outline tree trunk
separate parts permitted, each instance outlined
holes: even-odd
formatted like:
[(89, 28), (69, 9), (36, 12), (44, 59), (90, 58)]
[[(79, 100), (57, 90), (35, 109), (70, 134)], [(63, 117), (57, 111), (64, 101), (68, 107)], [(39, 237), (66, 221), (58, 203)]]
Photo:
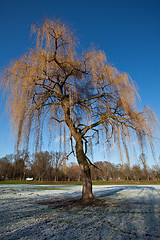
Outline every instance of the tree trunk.
[(83, 177), (83, 185), (82, 196), (82, 200), (89, 200), (94, 198), (92, 191), (92, 183), (91, 179), (90, 166), (84, 166), (83, 173), (84, 174)]
[(84, 153), (83, 147), (83, 143), (82, 141), (78, 141), (77, 143), (76, 141), (76, 154), (77, 160), (79, 164), (80, 165), (83, 172), (83, 183), (82, 196), (82, 200), (87, 201), (88, 201), (94, 198), (92, 191), (92, 186), (91, 175), (90, 166), (86, 159), (86, 157)]
[(70, 110), (69, 106), (70, 106), (69, 100), (67, 101), (66, 99), (61, 102), (62, 106), (65, 116), (65, 121), (70, 131), (76, 142), (76, 155), (78, 163), (80, 166), (83, 172), (83, 185), (82, 196), (82, 200), (87, 201), (88, 201), (94, 198), (92, 191), (92, 183), (91, 179), (90, 166), (87, 160), (83, 149), (83, 145), (82, 136), (80, 132), (78, 132), (73, 123), (70, 116)]

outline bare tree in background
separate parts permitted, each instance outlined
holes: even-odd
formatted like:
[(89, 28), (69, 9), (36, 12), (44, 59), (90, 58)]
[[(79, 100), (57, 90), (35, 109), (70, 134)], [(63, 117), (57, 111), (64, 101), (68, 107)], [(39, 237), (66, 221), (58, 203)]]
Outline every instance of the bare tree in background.
[(33, 26), (33, 30), (37, 38), (36, 47), (27, 54), (16, 60), (4, 71), (1, 80), (1, 84), (7, 94), (11, 119), (13, 123), (14, 130), (17, 134), (17, 148), (21, 142), (27, 144), (29, 143), (29, 139), (35, 136), (36, 142), (36, 150), (41, 145), (44, 132), (49, 136), (56, 136), (56, 129), (59, 129), (65, 140), (66, 133), (70, 132), (71, 148), (72, 152), (75, 151), (77, 160), (83, 172), (83, 183), (82, 200), (93, 200), (91, 176), (90, 169), (92, 164), (87, 155), (88, 144), (105, 141), (115, 144), (118, 148), (123, 163), (123, 158), (122, 154), (124, 149), (129, 164), (129, 158), (128, 143), (136, 139), (143, 150), (146, 139), (153, 150), (152, 138), (157, 122), (154, 114), (150, 109), (146, 108), (140, 113), (136, 108), (136, 103), (137, 93), (133, 82), (126, 73), (121, 73), (107, 63), (105, 55), (103, 51), (97, 51), (93, 49), (85, 53), (79, 53), (76, 49), (76, 41), (73, 33), (64, 23), (55, 20), (45, 19), (42, 24)]
[(51, 159), (52, 158), (48, 151), (43, 152), (41, 151), (33, 155), (33, 159), (34, 159), (32, 166), (32, 171), (36, 179), (38, 179), (40, 181), (49, 180), (51, 176), (52, 169), (51, 162), (52, 162)]
[(14, 161), (13, 165), (14, 171), (14, 177), (15, 179), (24, 180), (25, 178), (25, 169), (27, 162), (28, 164), (29, 158), (29, 154), (28, 152), (23, 150), (24, 151), (17, 151), (17, 154), (14, 155)]
[(53, 152), (51, 153), (52, 159), (52, 164), (53, 172), (55, 177), (55, 181), (58, 181), (59, 172), (61, 171), (64, 160), (64, 157), (62, 153), (60, 152)]
[(8, 156), (0, 158), (0, 180), (2, 179), (3, 181), (3, 179), (7, 180), (12, 177), (13, 173), (13, 167), (11, 161), (6, 157)]

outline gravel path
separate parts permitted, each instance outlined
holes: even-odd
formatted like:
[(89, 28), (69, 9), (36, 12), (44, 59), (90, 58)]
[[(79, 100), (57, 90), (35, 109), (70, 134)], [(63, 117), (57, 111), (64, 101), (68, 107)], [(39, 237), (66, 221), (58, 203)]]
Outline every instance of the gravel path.
[(81, 196), (81, 186), (46, 186), (24, 185), (0, 185), (0, 240), (10, 240), (14, 239), (33, 240), (42, 240), (46, 239), (51, 240), (77, 240), (81, 239), (104, 240), (123, 240), (136, 239), (143, 240), (156, 240), (160, 239), (160, 185), (146, 186), (94, 186), (94, 195), (106, 201), (106, 206), (82, 206), (62, 204), (55, 205), (56, 201), (62, 201), (64, 204), (64, 200), (78, 198)]

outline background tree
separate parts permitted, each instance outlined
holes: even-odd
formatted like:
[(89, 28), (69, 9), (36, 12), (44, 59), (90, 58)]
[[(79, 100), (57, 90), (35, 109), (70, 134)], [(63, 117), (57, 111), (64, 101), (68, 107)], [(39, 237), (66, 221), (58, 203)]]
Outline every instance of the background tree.
[(5, 179), (5, 180), (9, 179), (13, 177), (13, 167), (12, 162), (6, 157), (8, 156), (0, 158), (0, 179)]
[(33, 163), (31, 168), (32, 170), (33, 176), (34, 174), (35, 179), (42, 181), (46, 180), (50, 180), (51, 179), (52, 169), (51, 160), (51, 156), (48, 151), (43, 152), (41, 151), (34, 154), (33, 159)]
[(143, 172), (139, 165), (134, 165), (132, 168), (132, 176), (133, 180), (138, 181), (143, 179)]
[[(55, 136), (56, 122), (60, 130), (60, 139), (63, 132), (65, 142), (66, 133), (70, 132), (71, 148), (72, 152), (75, 151), (77, 160), (83, 172), (83, 183), (82, 200), (93, 199), (91, 176), (90, 169), (92, 164), (87, 154), (88, 147), (88, 143), (106, 141), (117, 145), (122, 159), (123, 149), (125, 151), (129, 167), (129, 152), (127, 147), (129, 142), (136, 138), (143, 152), (143, 147), (146, 140), (153, 146), (152, 141), (153, 133), (157, 123), (153, 112), (147, 108), (140, 112), (136, 109), (136, 103), (137, 93), (133, 82), (126, 73), (121, 73), (115, 68), (109, 65), (103, 52), (92, 49), (85, 53), (76, 50), (76, 46), (77, 42), (72, 31), (64, 24), (55, 20), (45, 19), (42, 24), (33, 26), (33, 32), (36, 34), (37, 40), (35, 49), (30, 50), (28, 54), (13, 62), (10, 67), (6, 68), (1, 79), (2, 86), (8, 95), (8, 105), (14, 129), (17, 134), (17, 148), (21, 142), (27, 145), (31, 136), (35, 136), (36, 142), (36, 149), (42, 145), (42, 138), (45, 131), (49, 135), (46, 129), (47, 125), (51, 136)], [(106, 139), (104, 137), (101, 133), (105, 133)]]
[(18, 151), (17, 154), (14, 155), (14, 161), (13, 165), (14, 171), (14, 178), (17, 179), (21, 180), (23, 179), (24, 181), (25, 177), (25, 168), (27, 163), (29, 159), (29, 153), (27, 151), (23, 150), (24, 151)]
[(141, 153), (139, 157), (139, 161), (141, 165), (142, 163), (143, 169), (143, 177), (147, 179), (148, 177), (148, 173), (146, 161), (146, 154), (142, 153)]
[(68, 181), (80, 181), (81, 179), (81, 170), (79, 166), (80, 165), (74, 164), (76, 163), (71, 162), (67, 168), (67, 173)]
[(60, 179), (60, 175), (62, 175), (62, 166), (64, 161), (64, 157), (62, 153), (60, 152), (53, 152), (51, 153), (52, 157), (52, 162), (53, 174), (55, 178), (54, 180), (57, 181)]
[(152, 169), (152, 173), (153, 179), (155, 179), (160, 180), (160, 166), (158, 165), (154, 165)]

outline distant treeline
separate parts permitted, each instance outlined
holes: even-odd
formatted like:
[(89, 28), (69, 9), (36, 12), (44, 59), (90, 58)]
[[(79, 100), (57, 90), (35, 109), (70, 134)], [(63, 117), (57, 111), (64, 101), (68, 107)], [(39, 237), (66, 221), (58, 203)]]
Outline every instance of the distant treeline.
[[(66, 163), (66, 159), (62, 152), (49, 152), (47, 151), (43, 152), (39, 152), (32, 155), (25, 151), (20, 151), (16, 154), (11, 154), (4, 157), (0, 158), (0, 180), (24, 180), (29, 177), (35, 180), (44, 181), (81, 181), (83, 178), (79, 165), (75, 163)], [(147, 167), (146, 164), (139, 165), (139, 164), (130, 167), (126, 164), (118, 164), (116, 165), (106, 161), (102, 162), (96, 162), (93, 164), (98, 168), (92, 167), (92, 180), (96, 181), (123, 180), (133, 180), (137, 181), (144, 180), (160, 180), (160, 166), (156, 165), (151, 168)]]

